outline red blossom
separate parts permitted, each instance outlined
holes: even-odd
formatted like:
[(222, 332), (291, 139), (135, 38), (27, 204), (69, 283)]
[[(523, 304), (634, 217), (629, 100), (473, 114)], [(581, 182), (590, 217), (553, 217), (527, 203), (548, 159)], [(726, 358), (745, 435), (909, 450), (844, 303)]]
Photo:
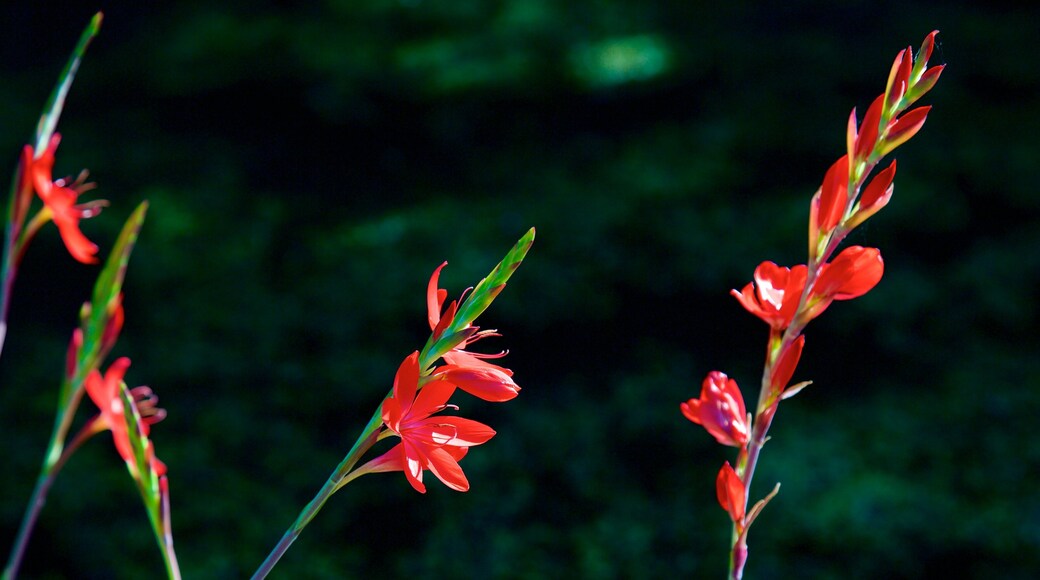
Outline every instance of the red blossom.
[[(454, 383), (463, 390), (482, 399), (493, 402), (505, 401), (516, 397), (520, 388), (511, 378), (513, 374), (510, 369), (491, 363), (486, 360), (504, 357), (506, 352), (488, 354), (468, 352), (464, 350), (470, 345), (484, 338), (500, 335), (494, 330), (480, 331), (478, 327), (470, 326), (466, 337), (450, 351), (444, 354), (443, 358), (448, 364), (438, 370), (438, 376), (442, 373), (448, 373), (443, 379)], [(438, 288), (439, 273), (448, 262), (443, 262), (433, 273), (429, 282), (427, 294), (428, 320), (435, 339), (440, 337), (446, 328), (452, 324), (459, 304), (463, 300), (452, 301), (446, 309), (442, 308), (447, 296), (447, 290)]]
[(703, 380), (700, 399), (692, 399), (680, 404), (681, 411), (690, 421), (702, 425), (720, 444), (743, 448), (747, 444), (749, 437), (746, 409), (737, 383), (722, 372), (713, 371)]
[[(65, 179), (52, 180), (52, 173), (55, 160), (55, 152), (60, 140), (60, 135), (55, 133), (43, 153), (34, 159), (23, 154), (23, 161), (29, 157), (32, 166), (25, 173), (31, 181), (38, 195), (49, 212), (70, 254), (77, 260), (84, 263), (97, 263), (98, 246), (88, 240), (79, 227), (79, 220), (96, 216), (107, 203), (103, 200), (97, 200), (76, 206), (76, 200), (81, 193), (93, 188), (93, 184), (83, 182), (82, 177), (71, 184)], [(31, 147), (25, 146), (30, 151)]]
[[(131, 360), (122, 356), (111, 364), (103, 377), (98, 370), (92, 370), (86, 378), (85, 389), (100, 411), (98, 419), (103, 427), (109, 429), (112, 433), (116, 448), (123, 460), (130, 465), (136, 465), (133, 449), (129, 434), (121, 392), (125, 387), (123, 380)], [(156, 407), (157, 399), (149, 387), (138, 387), (130, 391), (139, 415), (142, 419), (140, 426), (141, 434), (147, 437), (151, 425), (160, 421), (166, 416), (165, 411)], [(159, 476), (166, 474), (166, 466), (154, 456), (153, 446), (149, 444), (145, 447), (152, 470)]]
[(457, 491), (469, 490), (469, 484), (458, 462), (471, 446), (482, 444), (494, 436), (495, 431), (482, 423), (456, 416), (431, 416), (449, 407), (458, 408), (446, 403), (457, 387), (450, 382), (435, 379), (425, 383), (422, 388), (418, 388), (419, 376), (418, 351), (403, 360), (396, 374), (391, 398), (384, 400), (382, 407), (382, 419), (386, 428), (401, 438), (401, 442), (365, 467), (366, 472), (403, 470), (413, 488), (424, 494), (423, 471), (429, 470), (448, 487)]
[(851, 246), (846, 248), (831, 262), (822, 266), (809, 298), (805, 312), (801, 316), (805, 321), (812, 320), (824, 311), (833, 300), (848, 300), (864, 295), (878, 283), (883, 275), (884, 265), (878, 249), (858, 246)]
[(731, 294), (750, 312), (769, 324), (772, 329), (779, 331), (790, 325), (796, 311), (806, 281), (807, 269), (803, 264), (792, 268), (780, 267), (768, 261), (760, 264), (754, 272), (754, 282), (746, 285), (742, 291), (732, 290)]
[(731, 519), (739, 529), (743, 529), (746, 506), (746, 500), (744, 483), (727, 460), (718, 475), (716, 483), (718, 500), (722, 508), (728, 512)]

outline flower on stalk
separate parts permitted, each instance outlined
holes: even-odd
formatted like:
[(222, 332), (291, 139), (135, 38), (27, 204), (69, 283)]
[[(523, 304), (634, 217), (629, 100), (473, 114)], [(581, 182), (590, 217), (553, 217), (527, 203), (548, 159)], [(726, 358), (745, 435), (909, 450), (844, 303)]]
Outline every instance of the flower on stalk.
[(746, 500), (744, 483), (727, 460), (718, 475), (716, 483), (718, 500), (722, 508), (728, 512), (732, 521), (738, 528), (743, 530), (746, 506)]
[(681, 411), (690, 421), (702, 425), (720, 444), (742, 448), (747, 444), (750, 433), (745, 406), (737, 383), (722, 372), (712, 370), (702, 382), (702, 390), (699, 399), (692, 399), (680, 404)]
[(467, 491), (470, 485), (458, 462), (467, 452), (469, 447), (484, 443), (495, 435), (495, 431), (482, 423), (456, 416), (431, 416), (447, 408), (458, 408), (446, 403), (457, 386), (445, 380), (427, 379), (419, 390), (420, 371), (417, 351), (403, 360), (396, 374), (391, 397), (384, 400), (382, 407), (382, 420), (388, 432), (401, 438), (401, 442), (381, 456), (373, 460), (358, 470), (365, 473), (402, 470), (412, 487), (424, 494), (423, 471), (429, 470), (448, 487), (457, 491)]
[[(135, 475), (137, 462), (128, 428), (126, 413), (121, 392), (127, 388), (122, 379), (130, 365), (130, 360), (122, 356), (111, 364), (103, 377), (98, 370), (92, 370), (85, 379), (85, 390), (101, 411), (94, 421), (96, 431), (107, 429), (112, 432), (116, 449)], [(157, 408), (157, 398), (149, 387), (137, 387), (129, 390), (133, 404), (141, 418), (140, 429), (142, 436), (146, 438), (151, 424), (161, 421), (166, 415), (165, 410)], [(150, 468), (159, 476), (166, 474), (166, 467), (154, 454), (154, 447), (145, 439), (145, 450)]]
[(774, 396), (779, 396), (784, 393), (791, 379), (800, 359), (804, 347), (805, 337), (802, 335), (788, 344), (780, 354), (772, 368), (771, 375), (770, 386)]
[[(451, 382), (463, 390), (486, 401), (502, 402), (516, 397), (520, 388), (512, 379), (512, 370), (486, 361), (507, 355), (506, 351), (491, 354), (467, 352), (465, 348), (483, 338), (500, 335), (494, 330), (482, 330), (472, 325), (464, 329), (463, 336), (458, 344), (442, 357), (448, 364), (438, 369), (436, 377)], [(452, 301), (446, 309), (442, 308), (447, 296), (447, 290), (438, 288), (439, 273), (448, 262), (443, 262), (433, 273), (429, 281), (427, 295), (428, 317), (434, 340), (438, 339), (452, 323), (465, 294), (456, 301)]]
[(790, 325), (796, 311), (806, 281), (807, 269), (806, 265), (798, 265), (791, 268), (781, 267), (772, 262), (767, 261), (760, 264), (754, 272), (754, 281), (748, 284), (739, 292), (735, 289), (730, 292), (747, 310), (767, 323), (775, 331), (783, 330)]
[(883, 275), (884, 265), (878, 249), (858, 246), (846, 247), (833, 261), (822, 266), (818, 277), (813, 287), (804, 312), (800, 315), (806, 322), (815, 318), (827, 308), (833, 300), (848, 300), (864, 295), (878, 283)]
[(863, 191), (856, 205), (853, 213), (845, 223), (845, 227), (850, 230), (858, 226), (885, 206), (890, 200), (894, 190), (893, 181), (896, 169), (896, 161), (893, 161), (887, 168), (878, 173), (870, 183)]
[(44, 210), (55, 223), (66, 246), (72, 257), (83, 263), (97, 263), (98, 247), (83, 235), (79, 227), (80, 220), (96, 216), (108, 202), (104, 200), (95, 200), (78, 206), (75, 202), (80, 194), (94, 188), (95, 184), (85, 182), (87, 174), (85, 170), (75, 181), (70, 183), (68, 179), (52, 180), (52, 173), (55, 160), (55, 152), (60, 140), (60, 134), (54, 133), (45, 151), (34, 157), (31, 146), (26, 146), (23, 152), (23, 165), (28, 158), (31, 166), (24, 174), (30, 179), (36, 192), (45, 205)]

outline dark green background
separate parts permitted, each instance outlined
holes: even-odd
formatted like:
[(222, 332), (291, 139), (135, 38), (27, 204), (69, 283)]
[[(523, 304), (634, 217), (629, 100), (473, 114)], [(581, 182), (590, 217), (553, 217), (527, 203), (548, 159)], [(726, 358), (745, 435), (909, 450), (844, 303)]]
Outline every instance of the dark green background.
[[(113, 355), (133, 358), (128, 383), (153, 385), (170, 417), (152, 430), (159, 456), (169, 465), (176, 547), (186, 578), (235, 578), (250, 574), (345, 453), (392, 380), (398, 362), (426, 340), (425, 285), (434, 266), (451, 261), (441, 280), (453, 296), (481, 278), (530, 225), (539, 235), (526, 263), (480, 322), (505, 334), (484, 349), (506, 348), (522, 395), (500, 406), (457, 395), (462, 414), (490, 424), (499, 434), (462, 462), (473, 490), (456, 494), (434, 481), (422, 497), (398, 473), (363, 477), (333, 498), (276, 569), (276, 577), (723, 577), (729, 528), (713, 492), (717, 468), (733, 455), (677, 411), (712, 368), (729, 372), (753, 400), (767, 328), (730, 298), (762, 260), (804, 262), (808, 199), (843, 148), (846, 116), (881, 93), (894, 54), (936, 28), (943, 31), (932, 62), (949, 65), (927, 103), (935, 106), (923, 131), (900, 150), (893, 202), (852, 236), (851, 243), (879, 246), (886, 260), (885, 278), (866, 298), (834, 306), (810, 326), (798, 379), (816, 383), (781, 407), (756, 477), (756, 496), (781, 480), (783, 489), (751, 531), (748, 578), (937, 577), (950, 566), (971, 577), (1026, 578), (1040, 570), (1037, 320), (1039, 257), (1037, 12), (1014, 12), (1010, 3), (866, 1), (773, 3), (508, 0), (265, 2), (180, 2), (165, 8), (99, 0), (77, 9), (5, 6), (0, 13), (0, 152), (11, 169), (79, 32), (99, 6), (107, 15), (68, 100), (56, 173), (89, 168), (112, 207), (82, 228), (107, 253), (124, 218), (144, 198), (152, 205), (125, 282), (127, 326)], [(98, 269), (73, 262), (50, 226), (32, 244), (16, 285), (9, 339), (0, 362), (0, 548), (9, 547), (44, 451), (69, 334)], [(162, 566), (136, 493), (106, 434), (81, 449), (58, 478), (29, 548), (24, 577), (158, 577)]]

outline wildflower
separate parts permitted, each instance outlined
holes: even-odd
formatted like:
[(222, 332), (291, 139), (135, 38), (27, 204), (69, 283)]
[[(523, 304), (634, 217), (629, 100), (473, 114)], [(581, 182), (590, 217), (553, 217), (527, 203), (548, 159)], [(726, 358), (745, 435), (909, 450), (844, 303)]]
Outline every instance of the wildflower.
[[(121, 392), (125, 387), (123, 378), (130, 364), (130, 360), (123, 356), (111, 364), (103, 377), (99, 371), (95, 369), (86, 377), (85, 386), (87, 393), (101, 412), (95, 420), (95, 431), (107, 429), (112, 432), (116, 448), (120, 455), (127, 464), (133, 466), (137, 465), (128, 429)], [(157, 398), (149, 387), (138, 387), (131, 390), (132, 399), (142, 420), (139, 425), (142, 436), (147, 437), (150, 425), (161, 421), (166, 415), (165, 410), (157, 408)], [(166, 473), (166, 466), (155, 457), (153, 447), (147, 443), (146, 450), (151, 468), (160, 476)]]
[(31, 168), (26, 172), (45, 207), (43, 211), (47, 212), (58, 228), (60, 234), (70, 254), (77, 260), (83, 263), (97, 263), (98, 246), (88, 240), (79, 227), (79, 220), (96, 216), (108, 202), (104, 200), (97, 200), (76, 206), (77, 197), (82, 193), (94, 188), (94, 184), (85, 182), (86, 174), (85, 170), (72, 184), (66, 179), (52, 180), (52, 172), (55, 159), (55, 152), (60, 140), (60, 134), (54, 134), (44, 152), (34, 159), (29, 155), (23, 155), (23, 163), (26, 158), (31, 159)]
[(846, 247), (832, 262), (823, 265), (807, 302), (805, 310), (800, 316), (806, 321), (811, 320), (824, 311), (833, 300), (848, 300), (864, 295), (880, 281), (884, 268), (879, 249), (856, 246)]
[(382, 407), (382, 420), (388, 431), (401, 438), (401, 442), (365, 467), (365, 472), (403, 470), (409, 483), (420, 493), (425, 493), (423, 470), (429, 470), (448, 487), (457, 491), (467, 491), (470, 485), (458, 463), (471, 446), (482, 444), (494, 436), (495, 431), (482, 423), (456, 416), (431, 416), (446, 408), (458, 408), (446, 403), (457, 386), (447, 381), (434, 379), (427, 382), (419, 389), (419, 376), (418, 351), (403, 360), (396, 374), (391, 398), (384, 400)]
[[(464, 350), (471, 344), (481, 339), (493, 336), (501, 336), (494, 330), (482, 330), (472, 325), (464, 329), (463, 339), (442, 357), (448, 364), (438, 370), (438, 376), (457, 385), (461, 389), (479, 398), (493, 402), (505, 401), (516, 397), (520, 388), (511, 378), (514, 373), (509, 369), (486, 361), (507, 355), (506, 351), (492, 354), (468, 352)], [(433, 272), (428, 286), (427, 299), (429, 323), (435, 339), (439, 338), (446, 328), (452, 324), (462, 297), (457, 301), (452, 301), (447, 308), (443, 309), (447, 294), (446, 290), (438, 288), (439, 273), (448, 262), (444, 262)]]
[(693, 422), (702, 425), (720, 444), (743, 448), (747, 443), (749, 438), (749, 430), (746, 411), (742, 396), (736, 382), (720, 371), (711, 371), (703, 382), (700, 397), (680, 404), (680, 409), (687, 418)]
[(807, 267), (801, 264), (792, 268), (780, 267), (772, 262), (767, 261), (760, 264), (754, 272), (754, 281), (748, 284), (739, 292), (735, 289), (730, 292), (747, 310), (767, 323), (774, 331), (780, 331), (790, 325), (796, 311), (806, 281)]

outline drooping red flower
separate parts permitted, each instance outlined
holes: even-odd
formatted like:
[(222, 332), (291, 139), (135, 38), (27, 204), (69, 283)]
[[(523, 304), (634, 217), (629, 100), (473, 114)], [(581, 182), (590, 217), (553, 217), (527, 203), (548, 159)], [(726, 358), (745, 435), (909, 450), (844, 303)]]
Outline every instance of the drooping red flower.
[[(490, 354), (469, 352), (465, 350), (468, 346), (481, 339), (500, 335), (494, 330), (481, 331), (478, 327), (470, 326), (471, 332), (454, 348), (442, 356), (448, 364), (437, 371), (445, 374), (444, 379), (454, 383), (463, 390), (482, 399), (493, 402), (505, 401), (516, 397), (520, 388), (512, 379), (513, 374), (510, 369), (491, 363), (486, 360), (505, 357), (506, 351)], [(444, 262), (433, 272), (428, 286), (427, 299), (429, 324), (435, 338), (439, 337), (453, 321), (462, 297), (457, 301), (452, 301), (446, 309), (442, 308), (447, 296), (447, 290), (438, 288), (439, 273), (448, 262)]]
[(739, 292), (735, 289), (730, 292), (747, 310), (767, 323), (774, 330), (779, 331), (790, 325), (796, 311), (806, 281), (807, 269), (806, 265), (798, 265), (791, 268), (781, 267), (772, 262), (767, 261), (760, 264), (754, 272), (754, 281), (748, 284)]
[(747, 419), (747, 414), (741, 393), (736, 382), (720, 371), (711, 371), (704, 380), (699, 399), (692, 399), (680, 404), (681, 411), (691, 421), (701, 425), (722, 444), (742, 448), (747, 444), (750, 435)]
[(743, 527), (746, 508), (746, 500), (744, 484), (727, 460), (717, 476), (717, 496), (721, 507), (729, 513), (731, 519), (739, 528)]
[(396, 374), (391, 398), (384, 400), (382, 407), (382, 419), (386, 428), (402, 439), (400, 443), (366, 466), (367, 472), (403, 470), (409, 483), (419, 492), (424, 493), (423, 472), (429, 470), (448, 487), (457, 491), (469, 490), (469, 484), (458, 462), (466, 453), (469, 447), (484, 443), (494, 436), (495, 431), (482, 423), (456, 416), (432, 415), (449, 407), (458, 408), (446, 403), (457, 387), (448, 381), (434, 379), (427, 382), (419, 389), (420, 370), (417, 351), (403, 361)]
[(49, 212), (70, 254), (77, 260), (84, 263), (96, 263), (98, 248), (81, 231), (79, 227), (80, 220), (92, 217), (98, 214), (107, 203), (104, 199), (77, 205), (76, 200), (80, 194), (93, 188), (93, 184), (84, 183), (85, 173), (71, 184), (65, 179), (52, 180), (52, 173), (55, 160), (55, 152), (60, 140), (60, 134), (54, 133), (46, 149), (36, 159), (31, 153), (33, 148), (26, 146), (31, 155), (23, 155), (23, 160), (29, 158), (32, 167), (26, 172), (31, 181), (35, 190)]
[[(86, 378), (85, 389), (92, 400), (100, 410), (99, 419), (101, 427), (111, 430), (117, 451), (127, 464), (136, 465), (133, 449), (129, 434), (121, 392), (124, 387), (123, 380), (131, 360), (122, 356), (111, 364), (103, 377), (98, 370), (92, 370)], [(165, 411), (156, 407), (157, 399), (149, 387), (138, 387), (130, 391), (133, 401), (142, 420), (140, 427), (142, 434), (147, 437), (150, 425), (161, 421), (166, 415)], [(159, 476), (166, 474), (166, 466), (154, 456), (154, 448), (150, 444), (145, 448), (152, 469)]]

